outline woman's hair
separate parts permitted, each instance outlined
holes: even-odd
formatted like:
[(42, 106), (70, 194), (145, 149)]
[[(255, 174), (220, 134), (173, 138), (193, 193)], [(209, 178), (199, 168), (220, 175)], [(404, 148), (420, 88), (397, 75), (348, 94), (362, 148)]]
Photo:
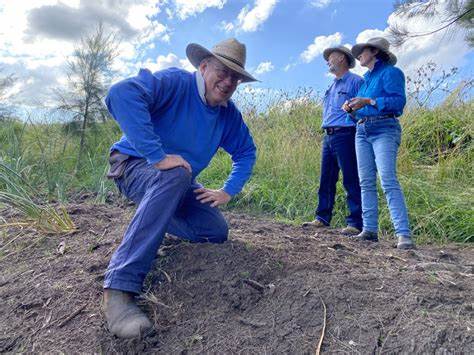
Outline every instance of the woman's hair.
[(379, 60), (380, 60), (384, 62), (389, 62), (390, 58), (388, 54), (377, 48), (369, 46), (370, 50), (373, 52), (377, 50), (378, 50), (378, 53), (374, 56)]
[(389, 62), (390, 58), (388, 54), (384, 52), (380, 51), (376, 54), (376, 58), (383, 61), (384, 62)]

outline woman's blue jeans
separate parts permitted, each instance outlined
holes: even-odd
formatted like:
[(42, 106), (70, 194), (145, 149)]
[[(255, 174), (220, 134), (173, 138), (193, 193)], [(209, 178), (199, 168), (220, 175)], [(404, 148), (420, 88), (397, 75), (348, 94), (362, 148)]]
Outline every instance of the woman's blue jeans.
[(397, 235), (409, 236), (411, 235), (406, 204), (397, 176), (396, 167), (398, 150), (401, 140), (401, 127), (397, 118), (370, 119), (357, 125), (356, 140), (356, 150), (358, 166), (358, 172), (361, 186), (363, 227), (365, 231), (378, 232), (378, 206), (376, 178), (378, 173), (380, 177), (382, 188), (386, 197), (391, 218)]

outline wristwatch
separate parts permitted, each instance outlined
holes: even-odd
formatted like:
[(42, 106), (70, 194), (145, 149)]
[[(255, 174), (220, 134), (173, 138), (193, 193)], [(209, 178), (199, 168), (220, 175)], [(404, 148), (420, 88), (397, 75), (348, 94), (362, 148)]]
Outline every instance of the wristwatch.
[(372, 106), (376, 106), (376, 101), (375, 100), (370, 98), (369, 101), (370, 99), (369, 104)]

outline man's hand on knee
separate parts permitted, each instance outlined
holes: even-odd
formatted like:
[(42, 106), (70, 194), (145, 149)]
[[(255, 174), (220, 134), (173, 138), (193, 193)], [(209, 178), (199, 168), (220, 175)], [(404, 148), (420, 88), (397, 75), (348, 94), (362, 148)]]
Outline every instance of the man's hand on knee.
[(179, 155), (175, 155), (171, 154), (170, 155), (166, 155), (166, 157), (162, 160), (154, 165), (157, 169), (162, 170), (167, 170), (178, 167), (182, 167), (189, 171), (192, 175), (192, 169), (190, 164), (183, 158)]
[(210, 206), (215, 207), (226, 204), (231, 200), (231, 196), (222, 189), (216, 190), (208, 189), (204, 188), (200, 188), (193, 191), (197, 194), (196, 199), (203, 203), (211, 203)]

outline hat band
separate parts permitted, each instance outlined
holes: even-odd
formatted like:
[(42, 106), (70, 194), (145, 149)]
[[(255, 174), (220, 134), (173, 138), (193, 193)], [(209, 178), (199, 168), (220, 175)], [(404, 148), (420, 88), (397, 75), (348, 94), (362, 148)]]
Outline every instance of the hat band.
[(244, 69), (243, 65), (239, 62), (233, 58), (220, 53), (214, 52), (214, 54), (224, 58), (225, 59), (226, 59), (237, 65), (243, 69)]

